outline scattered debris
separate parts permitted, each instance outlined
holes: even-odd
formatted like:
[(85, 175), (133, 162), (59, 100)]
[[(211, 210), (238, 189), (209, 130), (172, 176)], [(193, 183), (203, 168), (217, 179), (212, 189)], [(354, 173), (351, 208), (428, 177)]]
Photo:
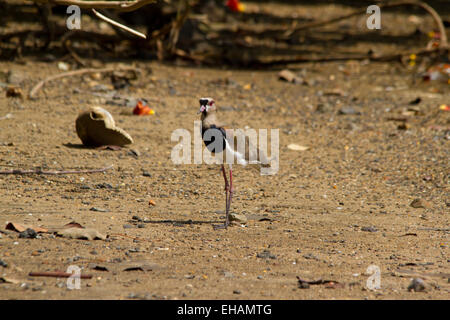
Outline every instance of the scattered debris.
[(348, 96), (348, 93), (343, 90), (339, 88), (333, 88), (335, 89), (328, 90), (322, 93), (326, 96)]
[(449, 82), (450, 80), (450, 64), (441, 64), (443, 63), (434, 66), (431, 66), (423, 75), (423, 80), (428, 81), (436, 81)]
[(320, 259), (311, 253), (309, 253), (302, 256), (304, 257), (302, 258), (309, 259), (307, 260), (311, 259), (318, 260)]
[(0, 174), (38, 174), (49, 175), (70, 174), (74, 174), (93, 173), (97, 173), (106, 171), (112, 168), (113, 164), (103, 168), (97, 169), (74, 170), (60, 170), (62, 171), (55, 170), (49, 171), (51, 170), (43, 170), (40, 168), (35, 169), (31, 170), (26, 170), (16, 169), (4, 171), (0, 171)]
[(227, 0), (226, 6), (232, 11), (235, 12), (244, 12), (245, 10), (245, 5), (240, 2), (240, 0)]
[(348, 106), (344, 106), (338, 110), (338, 115), (361, 115), (361, 112), (356, 110), (354, 107)]
[(0, 120), (10, 119), (13, 118), (13, 114), (9, 113), (4, 116), (0, 117)]
[(133, 114), (136, 115), (151, 115), (155, 114), (154, 110), (149, 107), (145, 101), (141, 100), (139, 100), (133, 110)]
[(59, 61), (57, 65), (59, 70), (64, 71), (68, 71), (70, 67), (69, 66), (68, 64), (62, 61)]
[(443, 111), (450, 111), (450, 105), (445, 104), (441, 104), (443, 105), (440, 105), (439, 109)]
[(22, 90), (18, 87), (13, 86), (9, 86), (6, 90), (6, 97), (11, 98), (9, 97), (16, 98), (22, 98), (23, 96)]
[(8, 267), (8, 264), (4, 261), (0, 259), (0, 266), (5, 268)]
[(367, 227), (363, 227), (362, 226), (361, 231), (370, 232), (376, 232), (378, 231), (374, 226), (371, 226)]
[(139, 150), (135, 149), (130, 149), (127, 154), (133, 156), (133, 157), (138, 158), (141, 154)]
[(270, 259), (276, 259), (276, 256), (273, 254), (268, 250), (266, 250), (262, 251), (263, 252), (257, 254), (257, 258)]
[(399, 130), (408, 130), (410, 127), (410, 125), (406, 123), (402, 123), (398, 125), (397, 128)]

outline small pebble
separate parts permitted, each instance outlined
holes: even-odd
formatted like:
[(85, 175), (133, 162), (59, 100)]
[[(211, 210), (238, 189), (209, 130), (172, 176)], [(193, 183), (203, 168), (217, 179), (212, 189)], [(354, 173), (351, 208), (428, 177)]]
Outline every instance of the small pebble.
[(339, 115), (359, 115), (362, 113), (356, 110), (352, 107), (348, 106), (344, 107), (342, 107), (338, 112)]
[(27, 228), (26, 230), (20, 233), (19, 234), (19, 238), (36, 238), (37, 236), (37, 235), (36, 231), (30, 228)]
[(411, 282), (408, 287), (408, 291), (422, 292), (425, 291), (425, 283), (422, 279), (418, 278), (414, 278)]
[(362, 227), (361, 230), (367, 232), (376, 232), (378, 231), (375, 227), (371, 226), (369, 227)]
[(240, 224), (246, 224), (247, 222), (247, 217), (243, 214), (230, 213), (230, 217), (229, 217), (231, 222), (236, 222)]
[(431, 206), (432, 205), (428, 202), (422, 199), (416, 198), (418, 199), (414, 199), (410, 204), (411, 207), (416, 208), (430, 208)]
[(268, 250), (264, 250), (263, 252), (257, 254), (257, 258), (272, 259), (276, 259), (276, 256), (273, 254)]
[(90, 211), (103, 212), (108, 212), (109, 210), (101, 208), (96, 207), (92, 207), (91, 209), (90, 207)]

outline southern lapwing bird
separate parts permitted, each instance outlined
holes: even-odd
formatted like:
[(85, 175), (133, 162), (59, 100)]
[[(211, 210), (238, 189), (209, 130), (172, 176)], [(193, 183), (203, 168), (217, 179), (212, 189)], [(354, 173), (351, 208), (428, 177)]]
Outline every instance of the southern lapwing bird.
[[(229, 216), (232, 197), (234, 190), (233, 184), (232, 165), (234, 162), (244, 166), (251, 165), (256, 168), (262, 167), (270, 167), (270, 163), (271, 159), (267, 159), (266, 155), (255, 146), (252, 145), (248, 136), (241, 130), (236, 131), (224, 127), (218, 120), (217, 108), (215, 102), (212, 98), (200, 98), (200, 108), (198, 113), (201, 113), (201, 119), (202, 123), (201, 130), (202, 138), (207, 149), (214, 155), (221, 154), (218, 158), (221, 162), (221, 169), (225, 183), (226, 203), (226, 215), (224, 224), (217, 225), (213, 225), (214, 229), (226, 229), (230, 222)], [(228, 181), (224, 163), (229, 165), (229, 181)], [(245, 141), (245, 149), (240, 146), (238, 141)]]

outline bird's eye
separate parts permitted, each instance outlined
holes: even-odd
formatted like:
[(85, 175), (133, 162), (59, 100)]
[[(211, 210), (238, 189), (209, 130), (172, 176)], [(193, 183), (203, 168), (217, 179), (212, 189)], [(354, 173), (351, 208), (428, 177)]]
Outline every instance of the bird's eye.
[(208, 104), (210, 106), (212, 106), (214, 102), (212, 99)]

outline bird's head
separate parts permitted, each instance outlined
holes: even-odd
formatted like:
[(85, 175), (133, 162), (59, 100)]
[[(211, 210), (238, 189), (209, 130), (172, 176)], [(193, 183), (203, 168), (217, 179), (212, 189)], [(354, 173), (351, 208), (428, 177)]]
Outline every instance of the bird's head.
[(216, 111), (216, 107), (215, 102), (212, 98), (200, 98), (199, 103), (200, 101), (200, 108), (198, 112), (199, 113), (201, 113), (205, 115), (208, 113), (215, 111)]

